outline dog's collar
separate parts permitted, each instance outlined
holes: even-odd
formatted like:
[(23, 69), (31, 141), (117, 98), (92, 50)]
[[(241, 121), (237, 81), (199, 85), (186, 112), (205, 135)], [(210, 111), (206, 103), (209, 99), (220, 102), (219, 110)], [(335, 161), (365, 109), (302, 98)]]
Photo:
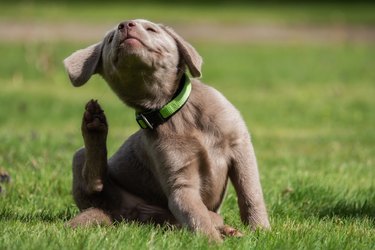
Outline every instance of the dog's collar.
[(136, 112), (136, 120), (139, 125), (142, 129), (151, 129), (151, 130), (155, 128), (159, 125), (165, 122), (182, 108), (187, 101), (190, 95), (192, 87), (189, 77), (184, 74), (181, 79), (181, 83), (179, 88), (176, 93), (174, 98), (168, 103), (160, 109), (144, 112)]

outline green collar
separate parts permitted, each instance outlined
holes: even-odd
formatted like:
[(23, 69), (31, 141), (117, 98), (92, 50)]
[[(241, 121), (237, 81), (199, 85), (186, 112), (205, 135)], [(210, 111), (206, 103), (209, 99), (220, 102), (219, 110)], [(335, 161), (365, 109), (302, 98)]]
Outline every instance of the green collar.
[(192, 87), (189, 77), (184, 74), (182, 77), (181, 82), (183, 82), (183, 86), (182, 84), (177, 91), (176, 96), (168, 103), (159, 110), (154, 110), (142, 113), (136, 111), (136, 120), (139, 125), (143, 130), (148, 128), (152, 130), (157, 126), (165, 122), (182, 108), (188, 99), (190, 95)]

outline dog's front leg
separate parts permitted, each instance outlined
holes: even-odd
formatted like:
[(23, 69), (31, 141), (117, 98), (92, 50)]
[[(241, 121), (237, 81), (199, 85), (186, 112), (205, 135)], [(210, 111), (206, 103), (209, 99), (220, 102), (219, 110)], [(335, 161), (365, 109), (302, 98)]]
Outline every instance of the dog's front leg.
[(199, 232), (209, 237), (209, 239), (218, 242), (222, 241), (220, 234), (211, 220), (209, 212), (207, 208), (202, 201), (198, 190), (192, 187), (182, 187), (176, 189), (172, 191), (169, 197), (169, 208), (173, 214), (181, 224), (186, 226), (190, 229), (195, 232)]
[(244, 224), (248, 224), (255, 231), (257, 228), (270, 229), (270, 225), (263, 197), (263, 194), (260, 181), (255, 154), (249, 138), (245, 143), (238, 145), (234, 150), (234, 156), (231, 167), (229, 172), (229, 176), (237, 193), (241, 219)]

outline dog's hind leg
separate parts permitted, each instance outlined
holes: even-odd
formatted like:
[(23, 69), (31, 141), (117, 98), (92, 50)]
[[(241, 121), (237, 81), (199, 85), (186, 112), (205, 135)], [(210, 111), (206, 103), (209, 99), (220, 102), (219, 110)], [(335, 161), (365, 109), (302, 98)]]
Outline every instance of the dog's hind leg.
[(88, 200), (98, 200), (103, 189), (105, 177), (107, 173), (107, 154), (106, 141), (108, 130), (106, 118), (102, 109), (96, 101), (91, 100), (87, 103), (83, 117), (81, 129), (84, 141), (85, 147), (76, 152), (73, 158), (73, 195), (78, 207), (82, 210), (92, 206)]
[(87, 184), (83, 174), (85, 166), (87, 170), (86, 151), (87, 151), (84, 147), (76, 152), (73, 158), (73, 187), (72, 191), (74, 200), (76, 204), (80, 211), (87, 209), (91, 207), (97, 207), (101, 206), (104, 202), (105, 195), (102, 191), (94, 192), (90, 191)]
[(97, 101), (92, 100), (87, 103), (84, 114), (81, 128), (85, 146), (85, 160), (82, 172), (83, 178), (86, 185), (87, 192), (91, 194), (92, 193), (103, 191), (103, 185), (104, 179), (107, 173), (107, 151), (106, 142), (108, 131), (108, 126), (104, 112), (99, 105)]
[(83, 171), (84, 167), (88, 168), (86, 157), (86, 149), (82, 148), (76, 152), (73, 158), (73, 197), (77, 206), (81, 212), (67, 223), (68, 226), (75, 228), (79, 226), (102, 225), (110, 225), (113, 221), (112, 217), (109, 212), (105, 208), (104, 210), (107, 199), (106, 194), (103, 193), (103, 191), (95, 192), (90, 192), (88, 188), (85, 180), (83, 175)]
[(76, 226), (80, 224), (84, 225), (89, 224), (93, 221), (100, 224), (100, 219), (105, 222), (112, 221), (109, 215), (105, 212), (108, 196), (103, 190), (104, 186), (107, 181), (107, 158), (106, 139), (108, 131), (108, 125), (103, 111), (96, 101), (91, 100), (86, 106), (81, 128), (84, 141), (85, 147), (77, 151), (73, 158), (73, 197), (79, 209), (83, 212), (69, 222), (70, 226)]

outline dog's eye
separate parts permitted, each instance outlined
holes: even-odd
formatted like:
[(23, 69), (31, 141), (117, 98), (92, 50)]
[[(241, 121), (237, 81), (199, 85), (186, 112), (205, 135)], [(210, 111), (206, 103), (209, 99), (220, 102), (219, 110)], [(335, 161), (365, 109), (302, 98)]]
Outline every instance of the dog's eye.
[(149, 28), (148, 26), (146, 30), (151, 32), (156, 33), (157, 32), (154, 28), (150, 27)]
[(108, 42), (109, 45), (112, 41), (114, 37), (114, 34), (113, 34), (109, 37)]

